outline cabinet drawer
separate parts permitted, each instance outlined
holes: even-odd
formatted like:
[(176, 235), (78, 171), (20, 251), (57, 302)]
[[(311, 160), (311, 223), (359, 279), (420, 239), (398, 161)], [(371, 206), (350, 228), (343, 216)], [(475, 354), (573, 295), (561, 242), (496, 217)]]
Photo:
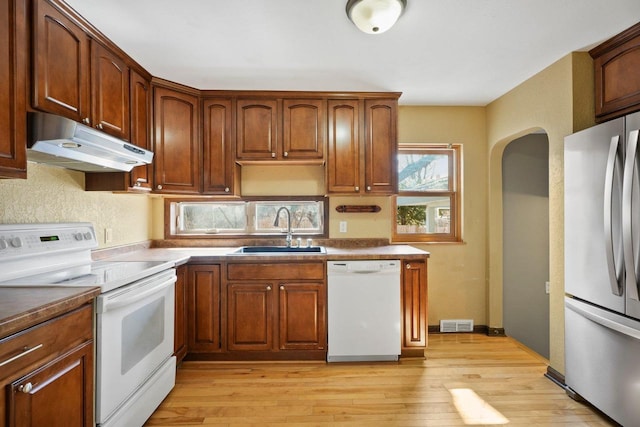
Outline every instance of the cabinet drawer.
[(227, 270), (228, 280), (288, 280), (295, 279), (324, 280), (324, 262), (296, 262), (294, 263), (269, 263), (235, 264), (228, 264)]
[(4, 373), (0, 376), (5, 378), (14, 374), (27, 367), (50, 360), (64, 353), (75, 346), (92, 339), (93, 330), (92, 315), (92, 305), (87, 305), (74, 311), (43, 323), (35, 326), (6, 338), (0, 341), (0, 370)]

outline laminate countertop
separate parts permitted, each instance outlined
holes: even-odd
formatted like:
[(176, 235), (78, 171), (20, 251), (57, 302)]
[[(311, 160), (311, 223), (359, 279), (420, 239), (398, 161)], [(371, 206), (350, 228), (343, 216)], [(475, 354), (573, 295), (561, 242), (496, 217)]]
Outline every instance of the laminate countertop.
[(100, 294), (100, 287), (0, 287), (0, 339), (4, 338), (15, 333), (63, 314), (91, 301)]
[(274, 253), (244, 254), (236, 253), (238, 247), (186, 247), (154, 248), (142, 249), (130, 252), (114, 253), (106, 259), (113, 261), (174, 261), (176, 266), (190, 262), (211, 263), (226, 261), (292, 261), (317, 259), (326, 260), (358, 260), (391, 259), (416, 260), (429, 258), (430, 253), (407, 245), (385, 245), (387, 246), (345, 248), (325, 247), (327, 253)]

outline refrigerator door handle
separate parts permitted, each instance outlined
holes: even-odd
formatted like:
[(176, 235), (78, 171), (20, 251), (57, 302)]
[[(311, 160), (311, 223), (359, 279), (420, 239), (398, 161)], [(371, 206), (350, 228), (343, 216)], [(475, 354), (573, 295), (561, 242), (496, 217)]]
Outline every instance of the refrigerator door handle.
[(569, 298), (565, 298), (565, 307), (590, 320), (607, 328), (638, 340), (640, 340), (640, 330), (633, 328), (601, 315), (594, 310), (591, 310), (591, 307), (585, 304), (580, 304)]
[(614, 179), (616, 172), (619, 176), (621, 168), (621, 161), (618, 152), (620, 136), (618, 135), (611, 138), (605, 174), (604, 197), (604, 223), (605, 241), (606, 257), (609, 276), (609, 280), (612, 294), (617, 296), (621, 296), (623, 291), (623, 265), (621, 255), (616, 261), (616, 254), (622, 254), (623, 252), (620, 239), (617, 252), (614, 248), (613, 223), (613, 212), (614, 208), (613, 203)]
[(622, 203), (622, 221), (624, 257), (627, 283), (627, 298), (639, 300), (637, 265), (637, 254), (634, 253), (633, 236), (633, 198), (634, 176), (637, 175), (637, 169), (638, 165), (636, 160), (638, 144), (638, 130), (633, 130), (629, 135), (626, 155), (624, 165), (623, 180)]

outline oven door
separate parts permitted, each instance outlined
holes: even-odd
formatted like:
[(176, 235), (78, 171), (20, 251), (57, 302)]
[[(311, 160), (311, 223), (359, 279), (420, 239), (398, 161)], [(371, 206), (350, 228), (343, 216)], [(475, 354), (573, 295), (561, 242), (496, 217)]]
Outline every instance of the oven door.
[(96, 420), (98, 424), (104, 423), (121, 406), (134, 397), (135, 393), (173, 353), (174, 325), (174, 298), (176, 276), (174, 268), (100, 295), (96, 300)]

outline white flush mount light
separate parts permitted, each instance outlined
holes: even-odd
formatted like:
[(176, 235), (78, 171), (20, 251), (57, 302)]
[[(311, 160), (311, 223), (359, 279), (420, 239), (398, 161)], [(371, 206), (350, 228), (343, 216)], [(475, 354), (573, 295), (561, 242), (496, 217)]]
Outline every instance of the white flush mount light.
[(369, 34), (380, 34), (390, 29), (398, 19), (406, 6), (406, 0), (348, 0), (346, 7), (346, 12), (350, 20), (362, 31)]

